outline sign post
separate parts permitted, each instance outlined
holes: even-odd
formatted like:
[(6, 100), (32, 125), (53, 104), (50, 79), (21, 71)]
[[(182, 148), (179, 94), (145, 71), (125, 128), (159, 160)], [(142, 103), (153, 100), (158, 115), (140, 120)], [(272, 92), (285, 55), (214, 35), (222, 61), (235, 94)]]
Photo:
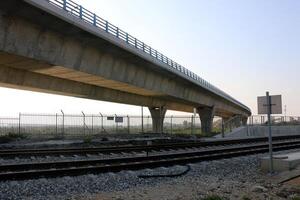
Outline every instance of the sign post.
[(274, 172), (273, 167), (273, 157), (272, 138), (272, 130), (271, 126), (272, 126), (271, 118), (271, 114), (282, 114), (282, 102), (281, 95), (270, 96), (268, 91), (267, 93), (266, 91), (266, 96), (260, 97), (258, 97), (258, 114), (267, 114), (268, 120), (268, 132), (269, 152), (270, 160), (269, 165), (269, 173), (271, 174)]
[(268, 113), (268, 128), (269, 136), (268, 134), (269, 148), (270, 163), (269, 165), (270, 169), (269, 170), (270, 174), (272, 174), (274, 170), (273, 169), (273, 157), (272, 140), (272, 135), (271, 122), (271, 118), (272, 108), (271, 99), (269, 95), (269, 92), (266, 92), (267, 103)]

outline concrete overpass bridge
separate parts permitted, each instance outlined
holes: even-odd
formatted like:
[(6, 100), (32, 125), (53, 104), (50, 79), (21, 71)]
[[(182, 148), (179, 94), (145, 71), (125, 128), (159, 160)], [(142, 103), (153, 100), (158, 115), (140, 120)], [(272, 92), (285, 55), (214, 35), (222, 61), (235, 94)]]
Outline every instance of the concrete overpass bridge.
[(212, 121), (215, 115), (228, 119), (239, 115), (246, 120), (251, 113), (250, 109), (235, 99), (185, 68), (134, 37), (73, 2), (69, 0), (10, 0), (0, 2), (0, 86), (42, 92), (135, 105), (145, 106), (149, 107), (153, 122), (153, 131), (158, 132), (162, 129), (163, 118), (167, 110), (172, 110), (192, 112), (195, 107), (200, 116), (203, 131), (208, 133), (211, 129)]

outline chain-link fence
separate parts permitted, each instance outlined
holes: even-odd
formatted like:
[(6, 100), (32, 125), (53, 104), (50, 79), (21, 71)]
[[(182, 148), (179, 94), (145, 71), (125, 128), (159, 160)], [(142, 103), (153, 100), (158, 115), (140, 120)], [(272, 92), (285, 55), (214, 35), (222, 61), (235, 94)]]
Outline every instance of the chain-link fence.
[[(288, 125), (300, 125), (300, 117), (292, 116), (271, 116), (271, 121), (273, 126)], [(252, 126), (255, 125), (268, 125), (268, 117), (264, 115), (258, 115), (256, 116), (250, 116), (248, 119), (248, 125)]]
[[(144, 116), (114, 115), (90, 114), (88, 115), (83, 113), (79, 115), (74, 115), (66, 114), (62, 113), (52, 114), (28, 114), (20, 113), (19, 117), (11, 118), (0, 118), (0, 135), (15, 134), (19, 134), (27, 136), (39, 136), (52, 137), (77, 136), (88, 135), (111, 134), (116, 134), (147, 133), (152, 133), (152, 124), (153, 122), (151, 116)], [(163, 126), (163, 133), (172, 134), (201, 134), (201, 126), (200, 117), (191, 115), (189, 116), (165, 116)], [(213, 132), (221, 132), (221, 119), (216, 117), (214, 120), (214, 125)]]

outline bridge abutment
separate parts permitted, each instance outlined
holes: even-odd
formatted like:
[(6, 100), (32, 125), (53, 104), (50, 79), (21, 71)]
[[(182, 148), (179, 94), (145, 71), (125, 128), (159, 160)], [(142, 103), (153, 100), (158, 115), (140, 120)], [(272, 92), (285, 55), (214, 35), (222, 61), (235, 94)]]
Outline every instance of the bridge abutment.
[(149, 107), (149, 110), (151, 114), (152, 120), (152, 129), (154, 133), (163, 133), (163, 123), (165, 115), (167, 110), (165, 106), (160, 106), (162, 107)]
[(215, 108), (213, 107), (200, 107), (196, 109), (200, 117), (201, 123), (201, 129), (202, 133), (210, 133), (212, 130), (213, 120), (215, 112)]

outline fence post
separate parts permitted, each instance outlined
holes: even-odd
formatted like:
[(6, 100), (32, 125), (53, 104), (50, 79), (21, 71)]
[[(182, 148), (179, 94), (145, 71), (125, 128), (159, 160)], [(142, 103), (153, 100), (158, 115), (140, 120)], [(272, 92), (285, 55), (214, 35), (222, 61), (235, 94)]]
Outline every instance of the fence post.
[(83, 132), (85, 136), (85, 127), (86, 129), (85, 124), (85, 115), (83, 111), (82, 110), (83, 118)]
[(115, 126), (116, 133), (117, 135), (118, 129), (118, 124), (116, 119), (117, 117), (116, 113), (115, 116), (115, 122), (116, 128)]
[(61, 110), (62, 116), (62, 137), (64, 134), (64, 114), (63, 110)]
[(193, 124), (194, 120), (194, 116), (192, 114), (191, 121), (191, 134), (194, 134), (194, 122)]
[(56, 112), (56, 136), (58, 133), (58, 116)]
[(128, 134), (130, 134), (130, 118), (127, 114), (127, 122), (128, 130)]
[(93, 119), (93, 115), (91, 116), (92, 118), (92, 128), (91, 126), (92, 130), (92, 135), (93, 133), (93, 129), (94, 131), (93, 124), (94, 126)]
[(21, 113), (19, 113), (19, 119), (18, 130), (19, 136), (21, 133)]
[(171, 115), (171, 135), (173, 132), (173, 127), (172, 123), (173, 119), (173, 115)]
[(143, 106), (141, 106), (141, 121), (142, 125), (141, 123), (142, 127), (142, 135), (144, 132), (144, 127), (143, 114)]
[(222, 133), (222, 138), (226, 137), (225, 136), (225, 130), (224, 123), (224, 119), (222, 118), (221, 126), (223, 127), (221, 127), (222, 131), (221, 129)]
[(101, 119), (101, 132), (105, 131), (104, 130), (103, 121), (103, 115), (99, 112)]

